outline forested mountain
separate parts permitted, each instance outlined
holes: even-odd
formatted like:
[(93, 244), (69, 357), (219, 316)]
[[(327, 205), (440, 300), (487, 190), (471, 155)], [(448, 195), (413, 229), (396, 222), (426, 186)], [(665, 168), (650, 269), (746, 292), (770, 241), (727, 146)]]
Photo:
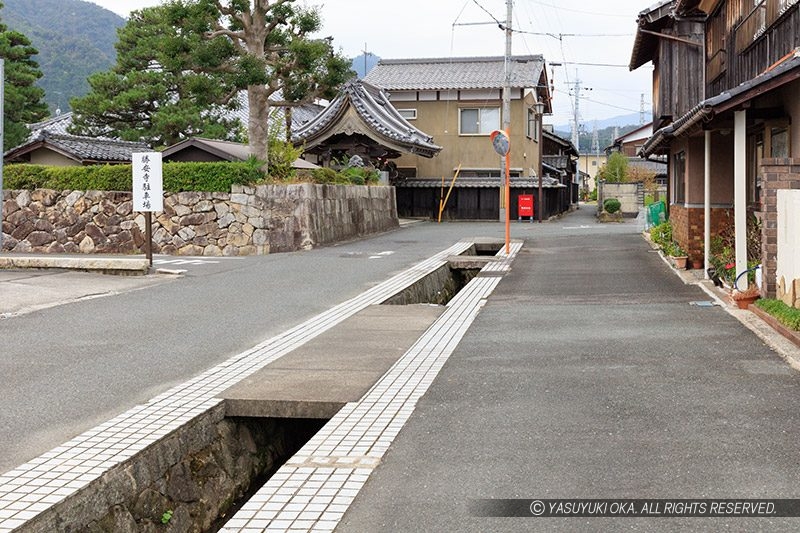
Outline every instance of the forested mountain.
[(107, 70), (115, 64), (116, 53), (114, 47), (117, 37), (116, 30), (125, 24), (125, 20), (114, 13), (89, 2), (78, 0), (2, 0), (5, 6), (0, 12), (0, 18), (10, 29), (18, 31), (27, 36), (39, 53), (36, 58), (44, 75), (38, 84), (46, 93), (46, 99), (52, 113), (57, 108), (68, 112), (70, 98), (86, 94), (89, 89), (86, 79), (91, 73)]

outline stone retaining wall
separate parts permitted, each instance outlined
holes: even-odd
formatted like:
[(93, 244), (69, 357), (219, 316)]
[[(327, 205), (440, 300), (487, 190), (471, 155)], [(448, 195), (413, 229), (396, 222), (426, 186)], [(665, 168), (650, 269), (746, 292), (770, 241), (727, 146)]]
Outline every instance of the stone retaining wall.
[[(153, 232), (154, 252), (172, 255), (195, 255), (218, 256), (251, 255), (300, 250), (388, 230), (398, 226), (394, 187), (293, 184), (289, 185), (234, 186), (231, 193), (210, 193), (184, 192), (165, 195), (163, 212), (153, 214)], [(132, 212), (132, 194), (128, 192), (82, 191), (59, 191), (40, 189), (34, 190), (3, 190), (3, 250), (26, 253), (143, 253), (145, 222), (144, 214)]]
[(78, 492), (44, 511), (17, 529), (19, 533), (85, 532), (148, 533), (159, 531), (184, 532), (217, 530), (213, 526), (223, 518), (234, 503), (263, 478), (270, 475), (309, 440), (324, 422), (289, 419), (224, 419), (224, 405), (220, 404), (123, 463), (113, 468)]

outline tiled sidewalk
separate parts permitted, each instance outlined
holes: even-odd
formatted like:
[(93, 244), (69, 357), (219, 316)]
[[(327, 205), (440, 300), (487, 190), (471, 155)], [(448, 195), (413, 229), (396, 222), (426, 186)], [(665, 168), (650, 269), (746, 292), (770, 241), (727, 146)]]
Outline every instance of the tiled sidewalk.
[(499, 276), (490, 274), (506, 272), (521, 247), (521, 243), (514, 243), (508, 256), (502, 251), (498, 255), (503, 260), (487, 264), (481, 272), (488, 275), (475, 277), (447, 304), (447, 309), (433, 325), (360, 401), (349, 404), (341, 410), (228, 521), (221, 531), (247, 533), (279, 531), (333, 531), (413, 411), (417, 402), (427, 390), (500, 280)]
[(221, 402), (215, 396), (244, 378), (368, 306), (380, 303), (445, 264), (449, 256), (461, 254), (471, 246), (471, 242), (460, 242), (353, 298), (207, 371), (199, 376), (160, 395), (144, 405), (138, 406), (46, 453), (0, 476), (0, 533), (9, 532), (86, 486), (107, 471)]

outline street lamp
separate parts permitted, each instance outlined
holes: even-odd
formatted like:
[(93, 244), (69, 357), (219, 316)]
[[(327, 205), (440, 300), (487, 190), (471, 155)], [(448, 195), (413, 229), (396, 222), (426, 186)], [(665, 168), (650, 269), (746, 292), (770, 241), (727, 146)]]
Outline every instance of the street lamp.
[(543, 166), (542, 162), (543, 150), (543, 133), (542, 122), (545, 105), (539, 97), (534, 105), (534, 112), (537, 118), (538, 150), (538, 165), (537, 172), (539, 180), (538, 191), (539, 200), (538, 203), (538, 222), (542, 223), (543, 197), (543, 182), (542, 178)]

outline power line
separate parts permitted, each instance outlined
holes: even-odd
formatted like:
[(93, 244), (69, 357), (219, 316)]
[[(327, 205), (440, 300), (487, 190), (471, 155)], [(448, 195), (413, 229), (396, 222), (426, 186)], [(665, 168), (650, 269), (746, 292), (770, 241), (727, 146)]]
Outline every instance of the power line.
[(589, 15), (598, 16), (612, 17), (629, 19), (631, 17), (629, 15), (625, 15), (613, 14), (606, 12), (595, 12), (573, 9), (567, 8), (560, 6), (544, 2), (533, 0), (528, 0), (532, 3), (551, 8), (559, 10)]
[(501, 28), (499, 29), (505, 30), (505, 25), (499, 20), (487, 9), (476, 0), (473, 0), (473, 3), (486, 13), (491, 18), (495, 21), (495, 23)]
[(624, 68), (628, 68), (630, 65), (620, 64), (593, 63), (587, 62), (564, 62), (564, 64), (569, 65), (587, 66), (604, 67)]
[(614, 105), (584, 97), (584, 99), (588, 101), (596, 104), (605, 106), (635, 113), (639, 113), (641, 111), (638, 109), (632, 109)]
[(631, 37), (635, 35), (633, 33), (617, 34), (586, 34), (548, 33), (536, 32), (521, 30), (511, 30), (517, 33), (541, 36), (549, 36), (560, 40), (566, 37), (589, 37), (593, 38), (602, 37)]

